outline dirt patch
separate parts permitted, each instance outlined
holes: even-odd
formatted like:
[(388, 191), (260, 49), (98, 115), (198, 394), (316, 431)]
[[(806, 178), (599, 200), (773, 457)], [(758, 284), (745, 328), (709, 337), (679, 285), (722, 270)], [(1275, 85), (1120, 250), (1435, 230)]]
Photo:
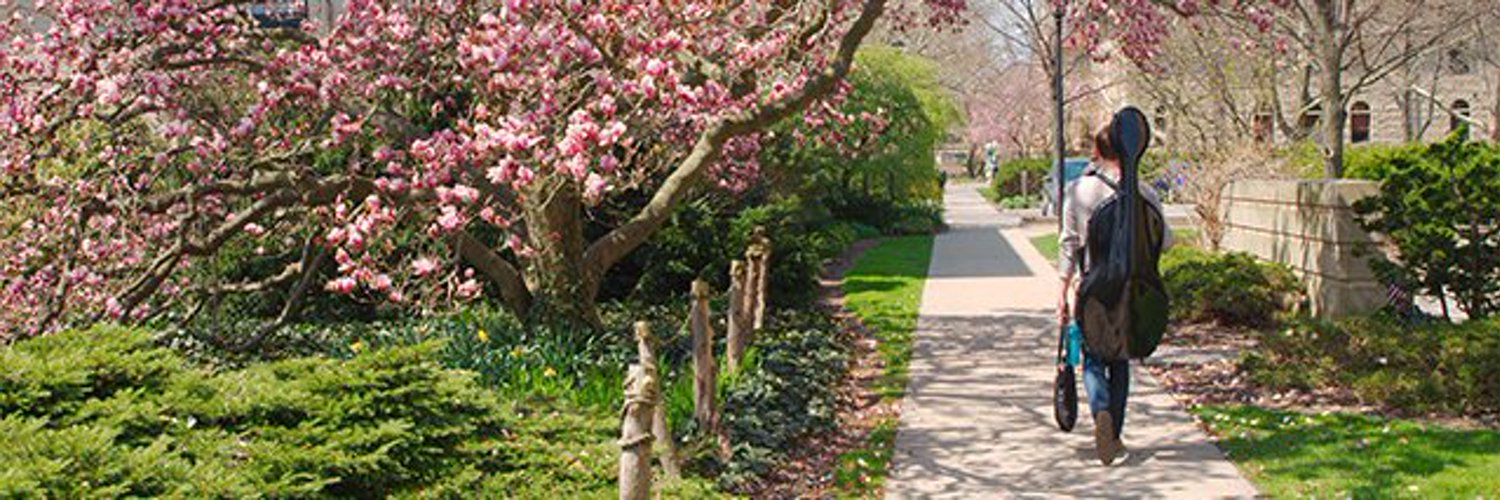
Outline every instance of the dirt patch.
[(834, 494), (834, 472), (839, 467), (838, 458), (844, 453), (864, 446), (876, 424), (886, 418), (899, 416), (899, 401), (883, 401), (874, 388), (884, 369), (884, 364), (877, 349), (877, 340), (855, 315), (843, 309), (843, 277), (863, 253), (877, 244), (879, 240), (869, 239), (854, 243), (839, 257), (825, 263), (821, 284), (820, 304), (837, 320), (845, 337), (851, 344), (853, 355), (850, 371), (839, 390), (838, 428), (833, 431), (806, 437), (798, 449), (790, 451), (786, 459), (745, 493), (752, 498), (829, 498)]

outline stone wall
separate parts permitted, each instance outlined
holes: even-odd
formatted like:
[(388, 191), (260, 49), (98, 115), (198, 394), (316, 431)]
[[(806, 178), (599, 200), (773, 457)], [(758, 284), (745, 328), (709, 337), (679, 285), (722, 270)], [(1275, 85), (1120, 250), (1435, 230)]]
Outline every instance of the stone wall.
[(1245, 180), (1226, 185), (1221, 200), (1221, 211), (1225, 219), (1225, 233), (1221, 243), (1222, 249), (1248, 252), (1261, 258), (1288, 264), (1306, 283), (1313, 315), (1333, 316), (1372, 311), (1384, 305), (1387, 291), (1375, 278), (1367, 263), (1366, 251), (1374, 248), (1371, 236), (1358, 225), (1351, 207), (1354, 201), (1378, 192), (1378, 183), (1350, 180)]

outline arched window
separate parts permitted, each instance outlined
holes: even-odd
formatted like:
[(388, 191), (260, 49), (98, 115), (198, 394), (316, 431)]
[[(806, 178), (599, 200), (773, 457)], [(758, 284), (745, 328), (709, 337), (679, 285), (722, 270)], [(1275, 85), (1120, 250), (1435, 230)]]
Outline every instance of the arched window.
[(1320, 104), (1312, 107), (1302, 114), (1299, 120), (1299, 128), (1305, 131), (1314, 129), (1321, 119), (1322, 111), (1322, 107)]
[(1471, 116), (1471, 106), (1466, 100), (1460, 99), (1453, 102), (1451, 106), (1450, 123), (1450, 133), (1458, 130), (1468, 122), (1465, 120)]
[(1263, 110), (1257, 112), (1253, 117), (1252, 124), (1254, 139), (1256, 142), (1265, 143), (1271, 142), (1273, 137), (1273, 115), (1268, 111)]
[(1350, 139), (1351, 143), (1362, 143), (1370, 140), (1371, 128), (1371, 111), (1370, 107), (1366, 102), (1358, 101), (1351, 105), (1350, 114)]

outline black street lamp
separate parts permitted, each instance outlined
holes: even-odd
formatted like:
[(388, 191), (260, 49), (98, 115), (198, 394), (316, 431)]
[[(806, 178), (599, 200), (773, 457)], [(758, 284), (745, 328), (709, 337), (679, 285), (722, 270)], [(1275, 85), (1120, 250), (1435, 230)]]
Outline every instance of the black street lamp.
[(1055, 22), (1054, 57), (1054, 66), (1053, 79), (1055, 103), (1054, 117), (1055, 121), (1054, 140), (1055, 169), (1057, 192), (1055, 211), (1059, 218), (1059, 231), (1061, 231), (1065, 186), (1064, 110), (1063, 68), (1063, 21), (1066, 3), (1062, 2), (1054, 2), (1053, 17)]

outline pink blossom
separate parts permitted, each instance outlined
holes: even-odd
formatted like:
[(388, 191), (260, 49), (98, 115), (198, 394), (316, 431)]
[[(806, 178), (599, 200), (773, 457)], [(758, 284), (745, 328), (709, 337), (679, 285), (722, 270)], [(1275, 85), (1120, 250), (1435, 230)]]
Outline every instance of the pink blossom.
[(438, 265), (437, 261), (429, 257), (424, 256), (417, 259), (412, 262), (411, 265), (413, 275), (418, 277), (425, 276), (434, 272), (438, 269)]
[(392, 286), (392, 280), (390, 276), (385, 274), (376, 274), (374, 277), (370, 285), (375, 291), (384, 291), (389, 290)]
[(458, 286), (456, 291), (458, 296), (464, 298), (472, 298), (478, 296), (481, 289), (480, 284), (472, 278), (469, 278), (464, 281)]
[(329, 281), (325, 285), (324, 289), (332, 293), (343, 294), (348, 294), (352, 292), (356, 286), (356, 280), (352, 277), (346, 276), (342, 276)]
[(437, 219), (438, 226), (445, 232), (451, 232), (457, 229), (463, 224), (463, 220), (456, 207), (450, 205), (442, 206), (441, 214)]

